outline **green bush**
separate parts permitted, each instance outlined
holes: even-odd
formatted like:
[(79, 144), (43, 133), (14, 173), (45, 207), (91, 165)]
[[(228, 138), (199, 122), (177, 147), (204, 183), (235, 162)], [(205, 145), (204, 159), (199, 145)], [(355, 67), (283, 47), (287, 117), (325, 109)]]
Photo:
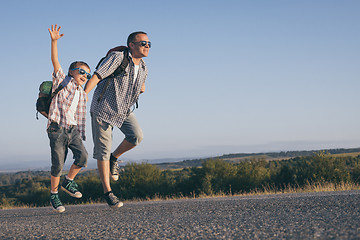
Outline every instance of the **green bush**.
[[(191, 167), (178, 170), (161, 170), (156, 166), (146, 163), (130, 163), (125, 166), (125, 171), (121, 173), (117, 182), (112, 182), (112, 188), (115, 194), (122, 199), (145, 199), (157, 197), (190, 196), (196, 196), (202, 194), (216, 194), (223, 193), (228, 194), (252, 191), (269, 185), (280, 190), (285, 187), (291, 186), (296, 187), (325, 182), (337, 184), (342, 183), (360, 183), (360, 156), (354, 157), (337, 157), (320, 152), (312, 156), (298, 157), (289, 160), (277, 161), (267, 161), (263, 159), (232, 163), (217, 159), (211, 159), (203, 162), (201, 167)], [(31, 172), (26, 172), (28, 178), (17, 178), (13, 184), (0, 187), (1, 194), (0, 199), (0, 209), (12, 205), (25, 205), (44, 206), (49, 205), (50, 187), (50, 177), (42, 171), (38, 177), (31, 176)], [(66, 204), (72, 204), (103, 201), (103, 191), (101, 182), (96, 171), (91, 171), (77, 177), (76, 180), (83, 195), (82, 199), (73, 199), (60, 191), (62, 201)], [(19, 176), (25, 176), (24, 172)]]
[(120, 198), (127, 199), (153, 197), (156, 195), (162, 194), (161, 190), (164, 180), (161, 173), (161, 170), (155, 166), (147, 163), (141, 163), (139, 164), (135, 163), (131, 163), (125, 166), (125, 171), (120, 174), (119, 179), (113, 186), (113, 190)]

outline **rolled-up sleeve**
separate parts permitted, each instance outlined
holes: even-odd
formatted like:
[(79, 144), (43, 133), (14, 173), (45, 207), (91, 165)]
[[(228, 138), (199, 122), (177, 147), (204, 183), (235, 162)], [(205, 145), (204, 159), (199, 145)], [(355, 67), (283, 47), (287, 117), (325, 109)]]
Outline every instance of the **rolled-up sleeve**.
[(58, 71), (59, 72), (53, 72), (52, 77), (52, 83), (53, 81), (52, 88), (52, 92), (54, 92), (58, 87), (63, 80), (64, 80), (66, 76), (63, 71), (61, 67), (60, 67)]
[(95, 72), (96, 73), (103, 79), (107, 77), (113, 73), (120, 65), (124, 56), (123, 52), (119, 52), (115, 51), (113, 52), (111, 52), (102, 62), (99, 67)]

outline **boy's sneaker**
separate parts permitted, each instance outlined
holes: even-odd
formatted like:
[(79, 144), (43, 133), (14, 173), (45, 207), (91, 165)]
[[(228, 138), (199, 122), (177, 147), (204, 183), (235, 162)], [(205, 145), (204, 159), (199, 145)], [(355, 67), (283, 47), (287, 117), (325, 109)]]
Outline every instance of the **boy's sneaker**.
[(104, 197), (107, 202), (109, 206), (109, 207), (114, 208), (118, 208), (123, 206), (123, 203), (111, 192), (107, 194), (104, 194)]
[(110, 171), (112, 180), (117, 181), (119, 177), (118, 174), (119, 176), (119, 167), (117, 161), (118, 160), (110, 160)]
[(78, 187), (78, 186), (74, 180), (69, 180), (65, 178), (61, 186), (61, 189), (67, 193), (71, 196), (75, 198), (80, 198), (82, 197), (82, 193), (77, 189)]
[(55, 211), (60, 213), (65, 211), (65, 207), (62, 204), (59, 198), (58, 194), (51, 194), (50, 202)]

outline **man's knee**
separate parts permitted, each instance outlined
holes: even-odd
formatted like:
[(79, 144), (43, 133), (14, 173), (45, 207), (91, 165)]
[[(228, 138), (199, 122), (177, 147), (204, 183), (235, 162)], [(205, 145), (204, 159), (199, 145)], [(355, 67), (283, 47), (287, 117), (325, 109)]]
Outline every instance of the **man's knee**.
[(128, 142), (135, 145), (135, 146), (139, 144), (143, 139), (143, 133), (141, 129), (138, 129), (138, 130), (134, 132), (130, 135), (127, 135), (125, 138)]

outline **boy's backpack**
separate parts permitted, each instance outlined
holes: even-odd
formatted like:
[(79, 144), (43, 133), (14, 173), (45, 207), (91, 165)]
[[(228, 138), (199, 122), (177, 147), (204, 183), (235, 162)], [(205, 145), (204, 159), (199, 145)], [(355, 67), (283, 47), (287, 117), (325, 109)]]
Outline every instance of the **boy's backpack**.
[(37, 109), (36, 117), (38, 120), (38, 113), (42, 114), (44, 117), (48, 118), (49, 110), (51, 102), (54, 96), (60, 92), (70, 81), (72, 77), (67, 76), (60, 84), (56, 90), (52, 93), (52, 86), (53, 82), (51, 81), (43, 81), (40, 85), (38, 98), (36, 104), (36, 111)]
[(121, 64), (120, 65), (111, 75), (104, 79), (100, 80), (103, 81), (106, 79), (106, 82), (104, 87), (97, 100), (99, 103), (100, 101), (105, 93), (105, 92), (111, 81), (113, 79), (117, 76), (123, 72), (125, 72), (124, 75), (128, 74), (125, 71), (125, 70), (129, 63), (129, 52), (128, 47), (124, 46), (119, 46), (113, 48), (108, 51), (105, 57), (101, 58), (101, 59), (98, 63), (95, 69), (98, 69), (99, 66), (102, 62), (111, 52), (116, 51), (124, 52), (124, 57)]

